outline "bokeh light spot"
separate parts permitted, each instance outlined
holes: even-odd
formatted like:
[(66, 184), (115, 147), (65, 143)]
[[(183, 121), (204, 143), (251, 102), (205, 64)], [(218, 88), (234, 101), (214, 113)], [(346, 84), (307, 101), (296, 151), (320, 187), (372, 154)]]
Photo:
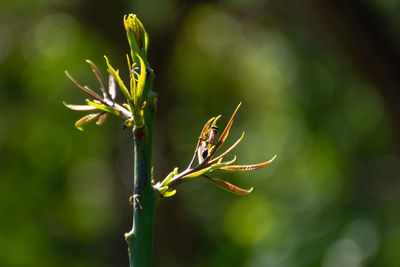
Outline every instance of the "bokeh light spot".
[(351, 267), (357, 267), (361, 266), (361, 252), (359, 247), (355, 241), (351, 239), (340, 239), (333, 244), (328, 250), (325, 256), (323, 263), (323, 267), (344, 267), (342, 266)]
[(371, 221), (367, 219), (359, 219), (350, 223), (345, 229), (344, 236), (350, 238), (355, 241), (360, 249), (362, 260), (366, 259), (372, 255), (377, 251), (379, 244), (379, 235), (376, 228), (375, 224)]
[(239, 23), (232, 17), (225, 13), (217, 11), (204, 14), (198, 22), (197, 29), (197, 40), (199, 45), (203, 51), (212, 55), (216, 57), (224, 56), (232, 49), (233, 49), (239, 45), (241, 36), (241, 31)]
[(239, 244), (248, 245), (252, 245), (258, 242), (267, 236), (270, 232), (274, 224), (274, 214), (273, 210), (265, 200), (253, 196), (251, 197), (245, 197), (238, 200), (231, 206), (226, 215), (224, 224), (226, 232), (231, 239)]
[(59, 13), (49, 15), (42, 20), (37, 26), (35, 34), (35, 42), (38, 50), (48, 57), (55, 59), (60, 58), (67, 54), (68, 50), (74, 47), (77, 41), (79, 34), (79, 25), (77, 21), (71, 16), (66, 14)]

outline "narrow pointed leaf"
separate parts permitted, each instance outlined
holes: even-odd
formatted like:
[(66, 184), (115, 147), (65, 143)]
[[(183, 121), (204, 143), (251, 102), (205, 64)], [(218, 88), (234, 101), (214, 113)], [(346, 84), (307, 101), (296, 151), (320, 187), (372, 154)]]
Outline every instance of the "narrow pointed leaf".
[(127, 61), (129, 73), (130, 76), (132, 72), (132, 67), (129, 56), (130, 55), (126, 54)]
[(241, 171), (239, 172), (253, 171), (264, 167), (268, 165), (274, 161), (276, 157), (276, 154), (271, 160), (259, 164), (247, 165), (236, 165), (226, 166), (219, 169), (217, 170), (220, 171)]
[(135, 99), (137, 88), (136, 90), (137, 86), (137, 83), (135, 79), (135, 75), (136, 74), (132, 73), (130, 75), (130, 84), (131, 96), (131, 100), (133, 103), (137, 103), (134, 101), (136, 101)]
[(80, 130), (83, 131), (83, 128), (81, 126), (93, 120), (94, 120), (99, 117), (101, 113), (96, 113), (92, 114), (89, 114), (85, 116), (80, 119), (75, 123), (75, 127)]
[(136, 91), (136, 85), (134, 75), (132, 71), (132, 67), (129, 56), (130, 55), (126, 54), (128, 67), (129, 71), (130, 85), (130, 89), (131, 101), (134, 96)]
[(168, 176), (161, 182), (161, 186), (167, 186), (171, 180), (177, 173), (178, 168), (174, 168), (174, 170), (168, 174)]
[(146, 31), (144, 31), (144, 45), (146, 56), (147, 54), (147, 52), (149, 40), (148, 35)]
[(210, 126), (215, 126), (218, 120), (221, 116), (222, 115), (218, 115), (213, 121), (212, 125)]
[(66, 74), (69, 79), (80, 89), (85, 93), (97, 100), (101, 102), (104, 102), (103, 98), (101, 97), (96, 93), (90, 89), (86, 87), (84, 87), (79, 84), (72, 78), (66, 70), (65, 72)]
[(63, 101), (63, 104), (68, 108), (72, 110), (81, 111), (87, 111), (96, 110), (97, 108), (93, 106), (87, 105), (74, 105), (68, 104)]
[(138, 78), (137, 90), (136, 95), (138, 102), (138, 106), (141, 106), (142, 97), (145, 86), (146, 78), (146, 67), (142, 58), (141, 58), (138, 53), (136, 56), (139, 58), (140, 64), (140, 74)]
[(114, 114), (118, 116), (121, 116), (121, 112), (117, 109), (113, 107), (107, 106), (99, 103), (93, 102), (87, 99), (86, 101), (88, 105), (89, 105), (93, 106), (101, 110)]
[(236, 156), (233, 156), (235, 157), (231, 160), (226, 162), (222, 162), (222, 158), (219, 158), (221, 159), (217, 162), (220, 163), (227, 165), (230, 165), (236, 161)]
[(234, 159), (230, 161), (226, 162), (219, 162), (212, 165), (208, 167), (201, 169), (198, 171), (196, 171), (185, 176), (185, 178), (193, 178), (215, 170), (217, 170), (227, 166), (233, 163), (236, 159), (236, 157), (234, 157)]
[[(113, 104), (112, 100), (111, 100), (107, 98), (103, 98), (105, 99), (101, 99), (99, 102), (106, 104), (108, 106), (112, 106)], [(89, 91), (94, 91), (92, 90), (91, 90), (88, 86), (84, 86), (85, 89)]]
[(247, 190), (234, 185), (226, 181), (216, 178), (212, 178), (205, 175), (202, 175), (202, 176), (215, 185), (229, 192), (240, 195), (246, 195), (252, 192), (253, 188), (253, 187)]
[(217, 157), (210, 161), (210, 165), (211, 164), (218, 161), (220, 159), (221, 159), (228, 154), (240, 143), (244, 136), (244, 132), (243, 132), (240, 138), (228, 149), (227, 150)]
[(92, 70), (93, 71), (101, 86), (101, 89), (103, 93), (105, 99), (107, 99), (111, 100), (111, 97), (107, 89), (106, 83), (105, 82), (99, 70), (95, 64), (91, 61), (90, 60), (86, 60), (87, 63), (91, 66)]
[(132, 112), (131, 108), (128, 104), (124, 103), (121, 105), (126, 108), (131, 114)]
[(229, 121), (219, 139), (218, 145), (217, 143), (216, 148), (216, 149), (222, 145), (226, 139), (229, 133), (231, 127), (233, 123), (234, 118), (238, 110), (241, 105), (241, 101), (238, 106), (236, 108)]
[(108, 58), (105, 55), (106, 62), (108, 69), (109, 73), (112, 74), (113, 77), (118, 84), (120, 88), (128, 102), (129, 104), (130, 100), (130, 96), (129, 92), (123, 82), (119, 75), (119, 71), (114, 69), (109, 62)]

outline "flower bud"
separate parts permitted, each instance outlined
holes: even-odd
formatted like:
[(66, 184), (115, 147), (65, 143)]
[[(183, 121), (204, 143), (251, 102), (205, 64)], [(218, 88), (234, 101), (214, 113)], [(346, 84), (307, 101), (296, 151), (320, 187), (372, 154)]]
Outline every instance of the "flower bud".
[(124, 24), (128, 39), (133, 54), (140, 54), (143, 58), (143, 56), (147, 56), (148, 36), (147, 33), (139, 19), (134, 14), (124, 15)]

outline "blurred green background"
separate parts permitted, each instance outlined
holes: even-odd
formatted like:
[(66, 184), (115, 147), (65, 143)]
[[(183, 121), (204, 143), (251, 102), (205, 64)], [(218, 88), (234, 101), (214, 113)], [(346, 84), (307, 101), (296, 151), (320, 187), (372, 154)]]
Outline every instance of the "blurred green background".
[(161, 201), (157, 211), (155, 229), (154, 266), (327, 266), (400, 266), (400, 160), (399, 156), (400, 94), (399, 42), (400, 38), (400, 2), (396, 0), (335, 1), (255, 0), (186, 1), (180, 0), (116, 1), (95, 0), (2, 0), (0, 7), (0, 266), (127, 266), (128, 260), (123, 234), (130, 230), (132, 217), (128, 199), (132, 189), (132, 161), (131, 132), (122, 130), (122, 121), (112, 116), (104, 126), (89, 125), (83, 133), (74, 128), (74, 122), (83, 114), (67, 110), (61, 101), (76, 104), (83, 103), (85, 96), (63, 75), (66, 69), (81, 83), (96, 88), (98, 83), (84, 59), (92, 59), (105, 74), (104, 53), (127, 78), (125, 55), (129, 50), (122, 23), (122, 15), (136, 12), (150, 35), (149, 59), (156, 74), (155, 91), (159, 92), (159, 105), (154, 136), (154, 159), (155, 177), (159, 180), (176, 166), (184, 168), (190, 160), (200, 130), (209, 117), (221, 114), (220, 127), (224, 125), (238, 102), (244, 101), (226, 144), (231, 144), (245, 131), (245, 138), (235, 152), (239, 163), (257, 163), (279, 155), (273, 164), (257, 172), (222, 177), (245, 188), (255, 186), (252, 194), (242, 197), (232, 195), (199, 179), (180, 186), (176, 197)]

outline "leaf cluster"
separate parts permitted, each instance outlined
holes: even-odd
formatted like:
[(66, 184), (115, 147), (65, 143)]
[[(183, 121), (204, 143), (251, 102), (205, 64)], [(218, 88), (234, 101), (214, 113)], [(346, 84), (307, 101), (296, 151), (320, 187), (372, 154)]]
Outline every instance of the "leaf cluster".
[[(207, 173), (216, 172), (244, 172), (257, 170), (266, 166), (273, 162), (276, 157), (276, 155), (268, 161), (257, 164), (247, 165), (232, 165), (236, 161), (236, 157), (228, 161), (223, 160), (225, 156), (229, 155), (244, 137), (244, 132), (238, 140), (230, 147), (218, 156), (215, 156), (216, 151), (223, 145), (228, 136), (236, 114), (241, 104), (241, 102), (235, 110), (221, 135), (215, 144), (209, 141), (211, 140), (210, 136), (214, 134), (213, 132), (216, 128), (216, 123), (221, 116), (211, 118), (204, 126), (201, 132), (191, 161), (186, 169), (180, 173), (178, 173), (178, 168), (175, 168), (163, 181), (158, 183), (154, 186), (163, 197), (167, 197), (176, 193), (176, 187), (180, 184), (190, 179), (197, 177), (201, 177), (209, 181), (215, 185), (229, 192), (241, 195), (249, 194), (254, 188), (243, 189), (228, 182), (222, 179), (209, 177)], [(198, 159), (198, 164), (195, 166), (196, 155)]]

